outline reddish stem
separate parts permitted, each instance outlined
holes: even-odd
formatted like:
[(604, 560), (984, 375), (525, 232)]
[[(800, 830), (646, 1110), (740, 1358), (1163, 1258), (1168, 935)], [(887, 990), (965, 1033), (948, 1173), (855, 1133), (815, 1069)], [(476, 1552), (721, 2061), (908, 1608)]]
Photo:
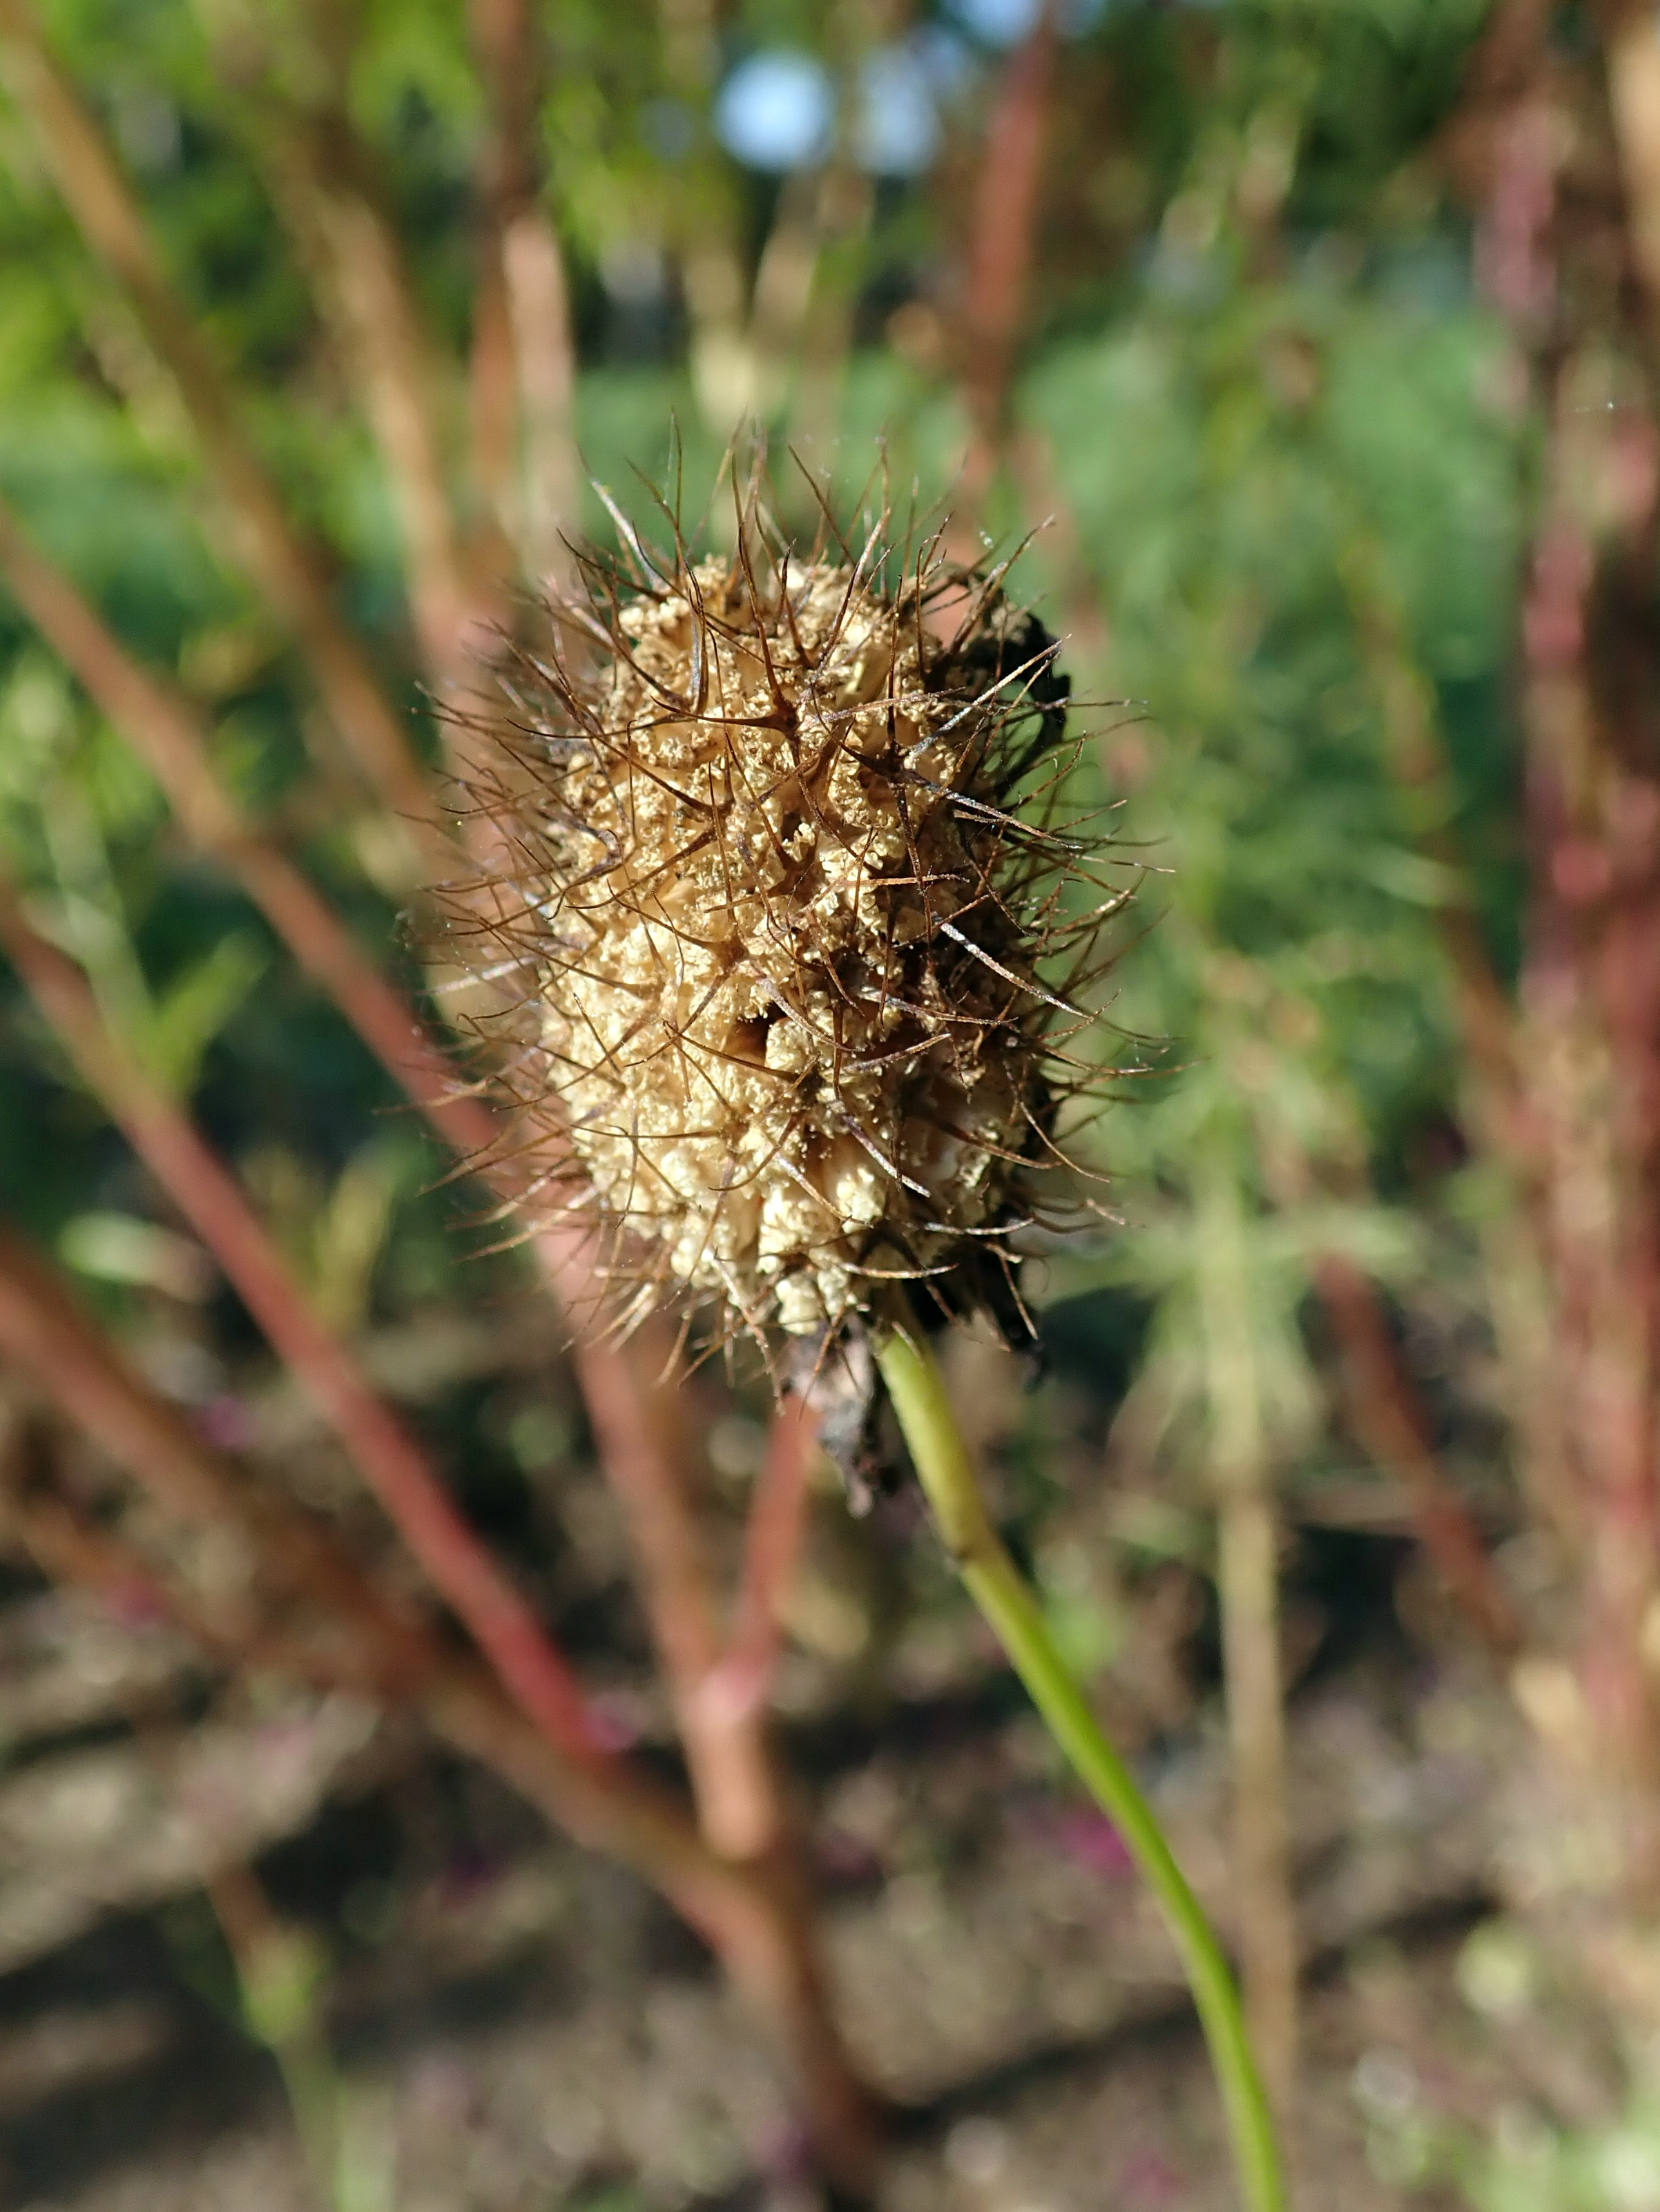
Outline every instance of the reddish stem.
[[(320, 1528), (285, 1503), (242, 1486), (179, 1413), (132, 1371), (82, 1313), (56, 1274), (13, 1235), (0, 1227), (0, 1352), (40, 1381), (65, 1416), (181, 1523), (236, 1530), (264, 1577), (321, 1620), (329, 1632), (308, 1650), (295, 1637), (272, 1645), (284, 1668), (361, 1687), (367, 1680), (380, 1695), (417, 1695), (441, 1712), (446, 1734), (460, 1730), (496, 1751), (492, 1764), (502, 1765), (502, 1746), (514, 1745), (509, 1770), (540, 1777), (530, 1794), (547, 1803), (557, 1777), (560, 1820), (584, 1840), (641, 1866), (645, 1838), (654, 1838), (641, 1870), (659, 1880), (676, 1855), (694, 1869), (708, 1856), (682, 1816), (618, 1758), (595, 1759), (586, 1746), (579, 1767), (526, 1727), (483, 1674), (443, 1647), (423, 1626), (395, 1613)], [(128, 1554), (111, 1545), (61, 1542), (70, 1525), (61, 1519), (38, 1526), (54, 1550), (55, 1565), (77, 1579), (108, 1586)], [(204, 1621), (153, 1578), (148, 1583), (192, 1633), (204, 1633)]]
[(762, 1704), (781, 1642), (782, 1613), (804, 1540), (818, 1418), (803, 1398), (791, 1394), (775, 1409), (746, 1525), (744, 1559), (731, 1638), (719, 1671), (724, 1694), (755, 1707)]
[(339, 17), (304, 7), (283, 27), (284, 40), (303, 52), (306, 91), (296, 98), (279, 90), (283, 75), (242, 22), (234, 41), (221, 41), (217, 59), (228, 81), (252, 75), (240, 111), (319, 304), (379, 452), (402, 538), (403, 567), (416, 638), (429, 679), (441, 690), (465, 678), (471, 625), (494, 616), (493, 592), (474, 600), (447, 476), (440, 405), (447, 368), (433, 343), (372, 157), (349, 116), (344, 78), (350, 58), (339, 50)]
[[(677, 1807), (621, 1759), (569, 1759), (514, 1708), (489, 1679), (389, 1608), (319, 1529), (265, 1493), (245, 1492), (176, 1410), (137, 1378), (79, 1312), (54, 1274), (0, 1228), (0, 1351), (40, 1378), (65, 1414), (144, 1485), (173, 1517), (239, 1530), (264, 1572), (302, 1598), (326, 1631), (313, 1644), (281, 1637), (259, 1644), (273, 1662), (296, 1673), (416, 1699), (439, 1735), (496, 1771), (585, 1845), (609, 1852), (652, 1882), (708, 1942), (791, 2059), (824, 2167), (856, 2194), (867, 2187), (874, 2148), (874, 2108), (850, 2071), (833, 2026), (817, 1957), (801, 1933), (800, 1901), (777, 1864), (738, 1869), (717, 1861)], [(83, 1553), (58, 1557), (64, 1569), (100, 1565)]]
[(1521, 1645), (1520, 1624), (1469, 1510), (1448, 1481), (1433, 1449), (1429, 1417), (1402, 1364), (1383, 1312), (1365, 1273), (1347, 1257), (1329, 1254), (1315, 1261), (1314, 1277), (1342, 1353), (1349, 1389), (1350, 1413), (1359, 1439), (1377, 1465), (1397, 1477), (1408, 1489), (1420, 1537), (1455, 1598), (1485, 1642), (1501, 1656), (1511, 1656)]
[[(0, 502), (0, 568), (26, 611), (156, 775), (181, 821), (204, 848), (223, 857), (282, 937), (447, 1141), (463, 1154), (488, 1155), (500, 1131), (487, 1105), (458, 1087), (449, 1063), (319, 895), (284, 854), (254, 833), (215, 775), (205, 732), (187, 702), (133, 661), (70, 583), (38, 553)], [(712, 1833), (741, 1858), (779, 1832), (776, 1797), (756, 1723), (757, 1689), (733, 1702), (716, 1668), (719, 1655), (714, 1607), (682, 1468), (667, 1443), (637, 1355), (587, 1341), (573, 1353), (605, 1467), (635, 1525), (654, 1629), (690, 1731), (687, 1747)], [(579, 1233), (550, 1230), (538, 1240), (539, 1256), (568, 1312), (581, 1314), (596, 1294), (588, 1255)], [(486, 1170), (505, 1200), (513, 1201), (518, 1174), (510, 1162)], [(381, 1480), (383, 1503), (407, 1494)], [(394, 1449), (388, 1468), (403, 1465)]]
[(979, 172), (972, 216), (963, 315), (966, 349), (962, 380), (975, 427), (959, 490), (960, 526), (970, 525), (984, 497), (1000, 456), (1006, 421), (1008, 392), (1032, 269), (1057, 43), (1054, 7), (1045, 1), (1029, 34), (1011, 57), (998, 87)]
[(590, 1344), (575, 1355), (583, 1390), (607, 1473), (628, 1521), (647, 1611), (670, 1688), (705, 1833), (719, 1853), (735, 1861), (759, 1861), (771, 1850), (781, 1832), (776, 1793), (757, 1716), (719, 1695), (720, 1644), (708, 1566), (683, 1467), (666, 1445), (660, 1428), (669, 1412), (660, 1395), (644, 1397), (619, 1353)]
[[(524, 568), (539, 581), (556, 578), (570, 565), (560, 533), (575, 526), (581, 475), (572, 426), (576, 366), (560, 240), (540, 200), (538, 118), (543, 73), (534, 20), (524, 0), (469, 0), (469, 29), (487, 98), (488, 131), (478, 177), (484, 233), (483, 260), (476, 294), (473, 362), (477, 449), (502, 514), (516, 509)], [(522, 428), (526, 449), (523, 497), (510, 498), (517, 430)]]
[[(1653, 547), (1660, 460), (1651, 385), (1638, 366), (1655, 328), (1639, 288), (1655, 271), (1652, 149), (1634, 143), (1656, 110), (1652, 59), (1641, 54), (1639, 11), (1617, 0), (1594, 12), (1604, 35), (1603, 68), (1575, 69), (1549, 37), (1551, 9), (1511, 0), (1473, 71), (1467, 116), (1450, 142), (1481, 204), (1476, 273), (1529, 363), (1546, 422), (1532, 558), (1520, 623), (1530, 892), (1518, 992), (1521, 1016), (1517, 1066), (1536, 1149), (1537, 1212), (1554, 1299), (1547, 1390), (1561, 1403), (1578, 1525), (1585, 1531), (1586, 1681), (1610, 1770), (1627, 1784), (1629, 1872), (1651, 1883), (1657, 1858), (1652, 1786), (1660, 1744), (1646, 1644), (1659, 1574), (1655, 1382), (1660, 1367), (1660, 782), (1656, 772)], [(1629, 204), (1611, 186), (1611, 151), (1624, 152)]]
[(0, 0), (0, 49), (61, 194), (85, 240), (125, 289), (148, 341), (169, 371), (240, 529), (242, 551), (258, 586), (295, 634), (329, 713), (371, 785), (400, 818), (424, 826), (433, 817), (432, 800), (405, 729), (389, 703), (361, 647), (337, 615), (318, 559), (289, 521), (282, 500), (242, 428), (228, 384), (173, 289), (131, 189), (96, 120), (48, 47), (26, 0)]
[(201, 849), (223, 860), (302, 966), (322, 987), (372, 1052), (428, 1116), (442, 1139), (464, 1155), (485, 1152), (498, 1133), (493, 1115), (481, 1100), (462, 1090), (449, 1060), (299, 869), (276, 846), (256, 832), (215, 772), (207, 730), (181, 694), (137, 663), (70, 581), (32, 544), (12, 511), (0, 499), (0, 572), (23, 610), (156, 778), (179, 820)]
[(36, 1004), (83, 1076), (222, 1267), (273, 1346), (338, 1432), (362, 1474), (440, 1592), (454, 1608), (523, 1707), (569, 1758), (593, 1759), (598, 1749), (580, 1686), (524, 1599), (499, 1571), (400, 1423), (367, 1385), (348, 1352), (315, 1316), (238, 1187), (179, 1110), (105, 1024), (80, 968), (28, 927), (14, 893), (0, 885), (0, 937)]

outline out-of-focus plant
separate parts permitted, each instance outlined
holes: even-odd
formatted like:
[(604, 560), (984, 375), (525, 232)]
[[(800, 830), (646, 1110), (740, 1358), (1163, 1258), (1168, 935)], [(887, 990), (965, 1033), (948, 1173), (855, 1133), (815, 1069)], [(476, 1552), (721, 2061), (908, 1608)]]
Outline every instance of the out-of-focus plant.
[(312, 1929), (278, 1918), (253, 1872), (235, 1863), (218, 1866), (208, 1886), (210, 1917), (183, 1906), (168, 1914), (171, 1944), (179, 1973), (215, 2008), (230, 2015), (241, 2033), (271, 2056), (281, 2077), (317, 2197), (331, 2212), (386, 2212), (395, 2202), (398, 2163), (380, 2098), (343, 2072), (331, 2045), (327, 2013), (331, 1975), (326, 1947)]
[(1514, 427), (1481, 398), (1503, 340), (1478, 314), (1399, 295), (1383, 307), (1389, 238), (1304, 233), (1357, 146), (1333, 103), (1345, 42), (1242, 10), (1225, 32), (1226, 88), (1168, 202), (1138, 310), (1122, 331), (1058, 345), (1024, 380), (1012, 460), (1035, 520), (1057, 501), (1065, 535), (1035, 550), (1072, 605), (1104, 610), (1089, 680), (1116, 706), (1099, 748), (1104, 782), (1127, 797), (1119, 833), (1145, 848), (1160, 920), (1126, 977), (1114, 1017), (1179, 1064), (1112, 1118), (1107, 1153), (1123, 1172), (1128, 1230), (1104, 1264), (1153, 1305), (1146, 1354), (1118, 1420), (1116, 1450), (1179, 1483), (1202, 1469), (1217, 1512), (1217, 1574), (1237, 1796), (1239, 1942), (1264, 2062), (1288, 2106), (1293, 2086), (1298, 1948), (1292, 1901), (1276, 1601), (1281, 1483), (1322, 1438), (1332, 1411), (1313, 1363), (1307, 1318), (1322, 1302), (1365, 1398), (1351, 1424), (1413, 1482), (1421, 1522), (1483, 1630), (1507, 1644), (1510, 1608), (1427, 1448), (1374, 1285), (1408, 1286), (1431, 1247), (1405, 1210), (1401, 1136), (1426, 1115), (1456, 1110), (1445, 1082), (1456, 1031), (1440, 914), (1468, 893), (1425, 842), (1469, 795), (1403, 788), (1373, 643), (1346, 581), (1359, 543), (1373, 545), (1412, 611), (1420, 649), (1480, 714), (1506, 650), (1505, 591), (1516, 542)]
[[(342, 1339), (372, 1311), (380, 1249), (399, 1236), (396, 1189), (432, 1182), (433, 1153), (405, 1180), (386, 1145), (345, 1130), (401, 1085), (449, 1148), (479, 1155), (492, 1126), (409, 1004), (411, 962), (368, 954), (354, 928), (391, 947), (394, 907), (458, 860), (441, 837), (414, 684), (454, 700), (494, 619), (510, 619), (514, 562), (532, 580), (562, 557), (556, 530), (571, 528), (572, 353), (561, 247), (544, 202), (539, 90), (549, 57), (522, 9), (479, 4), (465, 24), (213, 8), (130, 41), (92, 9), (44, 27), (21, 3), (0, 15), (0, 52), (12, 84), (10, 222), (42, 230), (59, 311), (11, 366), (12, 483), (47, 540), (5, 519), (6, 579), (99, 712), (95, 721), (26, 648), (7, 696), (29, 755), (9, 775), (3, 935), (52, 1042), (37, 1068), (55, 1075), (59, 1052), (144, 1161), (156, 1224), (111, 1235), (112, 1207), (67, 1231), (66, 1249), (106, 1281), (138, 1282), (180, 1215), (305, 1388), (603, 1828), (629, 1789), (532, 1606), (477, 1540), (419, 1443), (370, 1388)], [(646, 1591), (714, 1841), (681, 1904), (712, 1935), (725, 1897), (756, 1916), (729, 1959), (763, 2011), (782, 2006), (818, 2153), (854, 2188), (868, 2177), (872, 2107), (839, 2045), (763, 1739), (764, 1675), (745, 1699), (705, 1696), (726, 1643), (687, 1478), (652, 1383), (662, 1352), (584, 1341), (576, 1351), (597, 1441), (635, 1526)], [(20, 1256), (10, 1321), (64, 1409), (151, 1480), (162, 1432), (111, 1367), (89, 1395), (70, 1387), (93, 1348)], [(95, 553), (81, 542), (78, 579), (56, 558), (87, 521), (76, 434), (125, 470), (136, 506), (174, 501), (175, 542), (135, 532), (130, 574), (108, 557), (121, 495), (94, 499)], [(28, 1520), (38, 1556), (97, 1575), (106, 1540), (44, 1506)], [(585, 1293), (581, 1247), (556, 1226), (535, 1247), (568, 1310)], [(629, 1832), (663, 1874), (690, 1838), (662, 1806)], [(345, 1023), (283, 995), (296, 969), (271, 959), (243, 899)], [(775, 1482), (800, 1487), (811, 1437), (792, 1416)], [(21, 1171), (17, 1212), (54, 1231), (53, 1192)], [(192, 1126), (200, 1116), (241, 1164), (240, 1182)], [(382, 1689), (405, 1674), (386, 1620)], [(212, 1483), (194, 1510), (223, 1510)]]
[[(1529, 1709), (1560, 1740), (1591, 1733), (1629, 1878), (1587, 1944), (1610, 1996), (1651, 1854), (1653, 779), (1645, 750), (1660, 176), (1648, 118), (1655, 43), (1647, 9), (1518, 0), (886, 11), (561, 6), (536, 34), (508, 0), (465, 12), (258, 7), (119, 10), (57, 0), (45, 49), (19, 0), (0, 5), (0, 477), (52, 574), (9, 544), (10, 584), (93, 708), (6, 616), (0, 735), (7, 855), (27, 897), (13, 937), (73, 957), (85, 1000), (163, 1103), (183, 1103), (245, 1172), (288, 1288), (341, 1332), (403, 1309), (404, 1286), (524, 1293), (500, 1255), (466, 1278), (430, 1187), (471, 1106), (443, 1092), (441, 1060), (398, 1062), (415, 962), (387, 947), (419, 881), (429, 771), (447, 736), (421, 687), (452, 702), (514, 573), (559, 570), (561, 529), (612, 530), (575, 447), (627, 509), (630, 462), (660, 474), (678, 411), (686, 484), (698, 489), (738, 416), (758, 411), (853, 499), (877, 463), (921, 511), (956, 486), (958, 550), (1040, 527), (1029, 571), (1101, 722), (1093, 791), (1150, 872), (1147, 939), (1123, 969), (1110, 1013), (1146, 1068), (1087, 1140), (1128, 1226), (1102, 1257), (1051, 1255), (1055, 1295), (1110, 1280), (1146, 1325), (1108, 1468), (1134, 1463), (1211, 1517), (1248, 1900), (1237, 1933), (1275, 2083), (1289, 2100), (1297, 1970), (1284, 1802), (1276, 1568), (1285, 1492), (1355, 1445), (1400, 1478), (1425, 1542)], [(712, 1882), (735, 1855), (760, 1901), (747, 1931), (807, 2069), (830, 2086), (819, 2112), (867, 2172), (858, 2101), (793, 1912), (789, 1838), (758, 1735), (800, 1464), (777, 1455), (729, 1643), (682, 1486), (619, 1415), (645, 1401), (592, 1360), (585, 1379), (673, 1687), (710, 1861), (642, 1856)], [(15, 1000), (0, 1129), (7, 1209), (97, 1285), (118, 1330), (159, 1287), (210, 1327), (212, 1267)], [(1508, 1424), (1516, 1510), (1555, 1563), (1553, 1604), (1525, 1620), (1448, 1476), (1446, 1380), (1403, 1316), (1492, 1336), (1502, 1375), (1488, 1436)], [(371, 1120), (406, 1082), (435, 1130)], [(1110, 1665), (1111, 1638), (1074, 1620), (1068, 1643)], [(120, 644), (77, 628), (70, 580)]]
[(1572, 2117), (1564, 2106), (1585, 2101), (1584, 2084), (1572, 2073), (1562, 2082), (1560, 2053), (1584, 2038), (1586, 2021), (1574, 2013), (1584, 1993), (1556, 1984), (1551, 1955), (1522, 1923), (1498, 1918), (1482, 1923), (1463, 1941), (1456, 1966), (1460, 1995), (1499, 2046), (1513, 2055), (1523, 2090), (1503, 2103), (1485, 2130), (1443, 2110), (1405, 2052), (1376, 2048), (1363, 2055), (1352, 2086), (1367, 2130), (1369, 2160), (1381, 2178), (1407, 2190), (1450, 2189), (1475, 2212), (1638, 2212), (1660, 2201), (1660, 2112), (1653, 2092), (1649, 2056), (1639, 2045), (1629, 2051), (1631, 2082), (1602, 2118)]

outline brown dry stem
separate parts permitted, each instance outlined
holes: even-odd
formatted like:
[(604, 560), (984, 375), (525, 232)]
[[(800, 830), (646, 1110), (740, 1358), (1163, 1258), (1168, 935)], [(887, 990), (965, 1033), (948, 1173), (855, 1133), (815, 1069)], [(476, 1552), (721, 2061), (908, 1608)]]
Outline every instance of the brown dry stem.
[(414, 628), (427, 677), (441, 691), (465, 678), (470, 630), (495, 612), (486, 603), (476, 605), (448, 477), (444, 424), (447, 366), (426, 325), (401, 241), (387, 213), (374, 156), (355, 129), (347, 110), (341, 22), (318, 8), (303, 8), (283, 23), (281, 53), (246, 15), (213, 41), (220, 77), (237, 95), (236, 112), (378, 447), (399, 522)]
[(319, 1322), (237, 1185), (128, 1048), (107, 1029), (80, 968), (30, 927), (15, 893), (0, 881), (0, 940), (39, 1008), (77, 1069), (216, 1260), (276, 1350), (327, 1419), (438, 1589), (452, 1605), (525, 1709), (569, 1758), (585, 1758), (593, 1745), (582, 1692), (568, 1666), (548, 1642), (531, 1607), (492, 1562), (401, 1423), (368, 1387), (345, 1347)]
[[(757, 1872), (727, 1866), (708, 1850), (675, 1802), (614, 1756), (593, 1748), (572, 1759), (518, 1711), (487, 1676), (384, 1602), (315, 1523), (240, 1485), (176, 1411), (134, 1376), (78, 1310), (52, 1273), (10, 1234), (0, 1230), (0, 1351), (37, 1378), (67, 1419), (148, 1488), (173, 1518), (242, 1531), (263, 1574), (287, 1601), (299, 1600), (314, 1632), (299, 1643), (281, 1632), (238, 1655), (245, 1664), (260, 1656), (281, 1668), (415, 1705), (438, 1735), (489, 1767), (581, 1843), (613, 1856), (660, 1890), (714, 1948), (758, 2017), (773, 2033), (798, 2084), (810, 2130), (827, 2172), (854, 2197), (868, 2190), (874, 2156), (877, 2108), (853, 2076), (834, 2028), (817, 1959), (793, 1936), (802, 1902), (776, 1867)], [(130, 1562), (102, 1539), (93, 1549), (54, 1547), (57, 1565), (93, 1583)], [(190, 1607), (160, 1577), (175, 1620), (190, 1628)]]
[(475, 435), (481, 482), (489, 488), (503, 529), (519, 545), (522, 572), (546, 587), (569, 580), (572, 560), (563, 538), (575, 532), (581, 477), (574, 431), (575, 363), (563, 258), (556, 230), (539, 195), (537, 119), (544, 74), (536, 29), (525, 0), (471, 0), (468, 20), (489, 108), (479, 183), (483, 235), (474, 314)]
[(134, 194), (95, 119), (47, 46), (27, 0), (0, 0), (0, 52), (18, 102), (37, 137), (63, 198), (88, 244), (124, 289), (149, 344), (172, 376), (235, 523), (244, 557), (256, 581), (296, 636), (328, 713), (369, 784), (398, 819), (416, 825), (431, 820), (433, 802), (404, 727), (384, 693), (364, 653), (334, 609), (319, 557), (301, 539), (244, 429), (227, 380), (179, 298)]

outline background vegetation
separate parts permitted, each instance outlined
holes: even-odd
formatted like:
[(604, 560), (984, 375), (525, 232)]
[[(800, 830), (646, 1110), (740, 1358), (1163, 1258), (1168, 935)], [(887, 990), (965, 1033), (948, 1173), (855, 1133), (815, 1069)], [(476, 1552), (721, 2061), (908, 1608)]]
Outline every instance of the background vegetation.
[[(1656, 1450), (1660, 1429), (1660, 693), (1654, 574), (1660, 301), (1660, 43), (1647, 7), (1520, 0), (941, 0), (940, 6), (492, 0), (0, 0), (0, 1323), (9, 1686), (0, 1692), (0, 2084), (20, 2203), (265, 2203), (459, 2206), (842, 2192), (901, 2204), (1222, 2203), (1226, 2185), (1158, 1948), (979, 1642), (902, 1497), (852, 1523), (798, 1413), (712, 1375), (663, 1386), (660, 1344), (563, 1349), (580, 1258), (499, 1245), (493, 1194), (452, 1174), (483, 1112), (412, 1047), (402, 992), (444, 1048), (442, 978), (418, 950), (447, 724), (491, 627), (666, 486), (721, 544), (727, 442), (758, 423), (791, 524), (880, 499), (939, 515), (963, 558), (996, 546), (1067, 645), (1090, 787), (1146, 880), (1109, 1006), (1122, 1098), (1080, 1135), (1120, 1223), (1032, 1261), (1047, 1364), (1034, 1389), (977, 1337), (952, 1356), (1008, 1530), (1232, 1942), (1307, 2203), (1659, 2206)], [(714, 2037), (719, 1984), (654, 1889), (727, 1969), (751, 2010)], [(550, 1845), (523, 1801), (630, 1875)], [(122, 2057), (119, 2004), (149, 2006), (149, 2043)]]

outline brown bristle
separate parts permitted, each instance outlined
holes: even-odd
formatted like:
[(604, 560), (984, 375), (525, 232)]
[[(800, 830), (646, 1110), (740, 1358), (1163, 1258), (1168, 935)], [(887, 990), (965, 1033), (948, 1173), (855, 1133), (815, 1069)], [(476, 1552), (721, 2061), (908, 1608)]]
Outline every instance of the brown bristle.
[[(511, 1144), (544, 1210), (593, 1222), (610, 1273), (640, 1287), (634, 1306), (709, 1299), (761, 1345), (832, 1332), (869, 1310), (892, 1280), (927, 1279), (953, 1309), (982, 1301), (988, 1280), (1014, 1279), (1000, 1248), (1031, 1218), (1037, 1184), (1055, 1159), (1058, 1024), (1079, 1024), (1063, 994), (1091, 965), (1104, 907), (1078, 921), (1061, 907), (1077, 851), (1052, 825), (1067, 692), (1049, 636), (988, 579), (924, 556), (894, 589), (882, 580), (890, 552), (878, 532), (860, 556), (760, 562), (754, 515), (739, 556), (691, 562), (682, 548), (628, 584), (593, 567), (589, 593), (545, 608), (546, 649), (515, 648), (496, 672), (498, 702), (470, 723), (472, 761), (461, 809), (481, 873), (447, 894), (448, 955), (495, 994), (472, 1023), (496, 1047), (492, 1082), (514, 1111)], [(1032, 773), (1046, 761), (1052, 771), (1033, 819)], [(1071, 963), (1070, 986), (1040, 974), (1057, 954)]]

